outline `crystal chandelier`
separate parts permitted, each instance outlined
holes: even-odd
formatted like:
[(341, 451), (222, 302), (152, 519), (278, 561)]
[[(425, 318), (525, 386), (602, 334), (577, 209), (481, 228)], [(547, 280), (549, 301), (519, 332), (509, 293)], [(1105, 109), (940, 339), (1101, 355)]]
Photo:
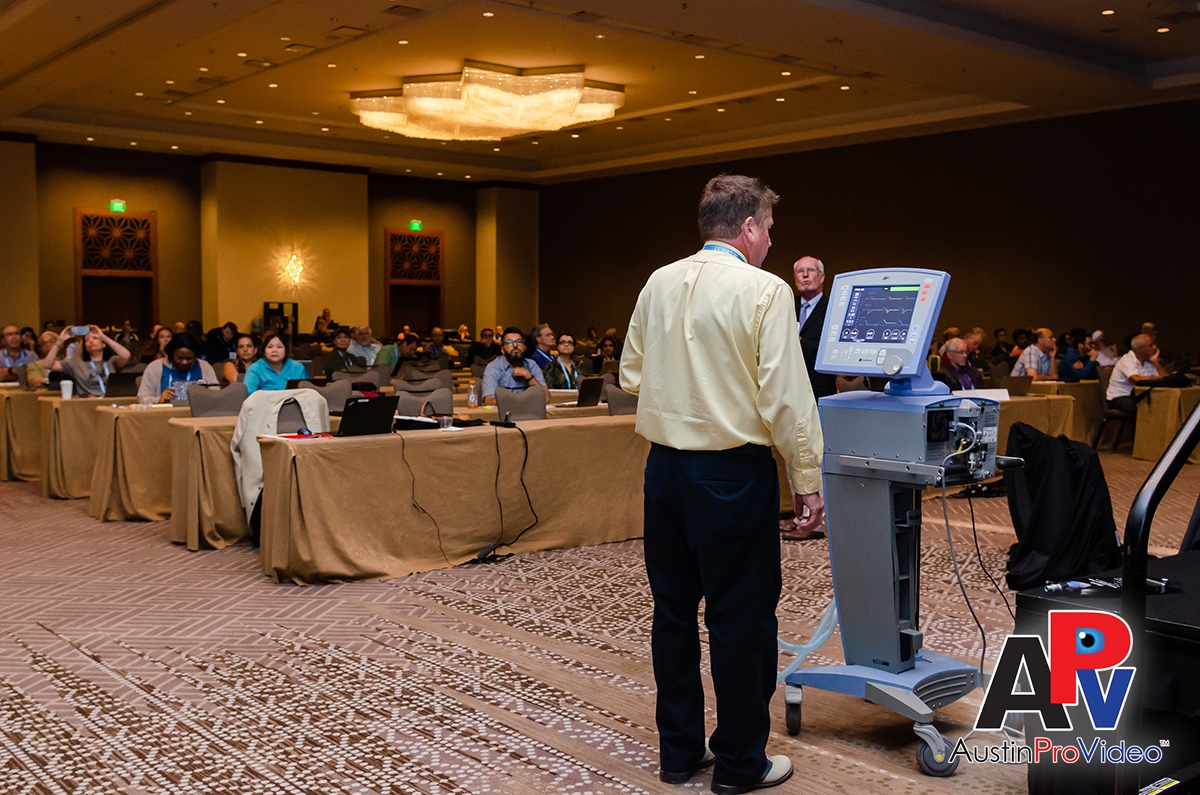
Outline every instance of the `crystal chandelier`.
[(401, 89), (351, 93), (351, 108), (363, 125), (425, 140), (490, 141), (533, 132), (550, 131), (577, 124), (610, 119), (624, 102), (624, 86), (585, 80), (582, 66), (523, 69), (466, 61), (460, 74), (405, 77)]

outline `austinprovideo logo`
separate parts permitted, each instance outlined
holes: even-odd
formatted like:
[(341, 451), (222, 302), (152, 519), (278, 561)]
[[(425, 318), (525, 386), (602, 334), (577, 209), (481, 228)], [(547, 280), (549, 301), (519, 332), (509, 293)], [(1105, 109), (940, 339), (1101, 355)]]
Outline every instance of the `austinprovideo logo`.
[[(1076, 706), (1081, 695), (1093, 729), (1099, 732), (1116, 731), (1136, 672), (1132, 666), (1122, 666), (1132, 650), (1132, 631), (1121, 617), (1103, 611), (1050, 611), (1049, 616), (1049, 655), (1038, 635), (1007, 637), (974, 728), (978, 730), (1000, 730), (1009, 713), (1037, 714), (1048, 733), (1074, 730), (1065, 706)], [(1047, 737), (1036, 737), (1033, 745), (1011, 745), (969, 748), (960, 740), (953, 753), (974, 762), (1025, 763), (1049, 761), (1053, 762), (1156, 763), (1163, 758), (1159, 745), (1139, 746), (1098, 737), (1057, 744)], [(1110, 672), (1107, 687), (1101, 684), (1101, 672)]]

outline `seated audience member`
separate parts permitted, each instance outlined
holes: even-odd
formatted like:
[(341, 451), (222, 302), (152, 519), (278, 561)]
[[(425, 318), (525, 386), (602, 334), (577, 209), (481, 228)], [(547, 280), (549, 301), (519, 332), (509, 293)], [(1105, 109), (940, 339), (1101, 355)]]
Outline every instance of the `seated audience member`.
[(1133, 392), (1134, 386), (1143, 381), (1147, 381), (1167, 376), (1167, 370), (1159, 363), (1159, 351), (1152, 337), (1146, 334), (1138, 334), (1131, 339), (1131, 350), (1121, 357), (1113, 370), (1105, 397), (1109, 408), (1117, 409), (1129, 414), (1136, 414), (1136, 407)]
[(276, 391), (286, 389), (289, 380), (304, 380), (308, 378), (308, 373), (304, 366), (290, 357), (288, 349), (282, 338), (276, 332), (270, 331), (264, 335), (263, 348), (263, 357), (252, 363), (247, 369), (244, 379), (248, 394), (261, 390)]
[(15, 368), (28, 365), (37, 359), (36, 354), (26, 349), (22, 344), (21, 333), (19, 327), (15, 325), (6, 325), (0, 332), (0, 341), (4, 345), (0, 352), (0, 381), (7, 382), (16, 381), (18, 377)]
[(321, 315), (315, 320), (313, 335), (320, 337), (326, 337), (337, 324), (332, 318), (331, 308), (323, 308)]
[(323, 371), (327, 379), (332, 379), (333, 373), (348, 371), (352, 368), (366, 368), (366, 362), (364, 358), (350, 353), (349, 348), (352, 340), (349, 331), (344, 328), (339, 328), (333, 331), (333, 351), (324, 354), (316, 358), (314, 365)]
[(606, 335), (599, 342), (596, 349), (596, 354), (592, 358), (592, 370), (593, 374), (599, 374), (606, 362), (618, 361), (617, 342), (614, 336), (610, 335)]
[(1093, 344), (1091, 357), (1100, 367), (1115, 366), (1120, 357), (1114, 343), (1108, 338), (1103, 330), (1095, 330), (1091, 336)]
[(211, 363), (215, 367), (222, 367), (224, 363), (235, 359), (238, 333), (237, 324), (228, 322), (221, 327), (213, 329), (208, 332), (202, 346), (202, 358)]
[(482, 391), (485, 405), (496, 405), (495, 392), (498, 387), (504, 387), (514, 392), (522, 392), (536, 384), (543, 391), (545, 399), (549, 402), (549, 395), (542, 370), (532, 360), (524, 357), (525, 347), (522, 331), (514, 327), (505, 328), (502, 338), (502, 355), (493, 360), (484, 371)]
[(139, 341), (139, 337), (133, 328), (131, 320), (126, 319), (122, 325), (122, 329), (117, 338), (119, 342), (127, 347), (134, 343)]
[(613, 338), (615, 346), (614, 356), (619, 361), (623, 348), (623, 341), (621, 337), (617, 335), (617, 331), (615, 327), (611, 327), (606, 330), (604, 336)]
[(181, 321), (174, 322), (172, 330), (174, 334), (185, 333), (187, 330), (187, 324)]
[(501, 325), (496, 325), (493, 330), (494, 330), (494, 337), (497, 342), (498, 346), (503, 337), (504, 333), (504, 327)]
[(557, 356), (547, 365), (542, 369), (548, 389), (575, 390), (579, 389), (579, 382), (583, 376), (579, 371), (574, 361), (573, 356), (575, 348), (575, 341), (573, 335), (565, 333), (558, 335), (557, 346)]
[(236, 354), (237, 358), (223, 363), (222, 379), (227, 383), (234, 383), (243, 379), (247, 370), (257, 358), (258, 348), (255, 338), (248, 334), (239, 334), (236, 340)]
[(1009, 354), (1010, 371), (1026, 348), (1030, 345), (1031, 341), (1032, 331), (1025, 329), (1016, 329), (1013, 333), (1013, 346)]
[(500, 345), (495, 342), (493, 328), (483, 328), (480, 333), (480, 340), (471, 344), (468, 350), (467, 360), (469, 364), (485, 365), (500, 355), (501, 351)]
[(416, 352), (419, 340), (418, 336), (410, 333), (399, 336), (395, 344), (384, 347), (376, 359), (376, 365), (387, 365), (391, 368), (392, 377), (396, 377), (404, 369), (405, 365), (414, 364), (419, 360)]
[(31, 326), (21, 327), (20, 334), (22, 347), (36, 355), (37, 350), (38, 336), (36, 331)]
[(1055, 363), (1057, 352), (1057, 346), (1054, 334), (1049, 328), (1044, 327), (1035, 330), (1036, 336), (1036, 341), (1025, 348), (1020, 355), (1011, 372), (1012, 376), (1031, 376), (1037, 381), (1056, 380), (1058, 375)]
[(598, 343), (599, 337), (597, 329), (594, 327), (589, 326), (585, 335), (581, 342), (594, 346)]
[(950, 386), (952, 390), (972, 390), (984, 388), (981, 374), (974, 366), (970, 365), (968, 358), (968, 344), (964, 338), (957, 337), (947, 340), (942, 358), (943, 367), (938, 374), (943, 382)]
[(49, 382), (49, 369), (44, 360), (54, 348), (55, 343), (58, 338), (58, 334), (52, 331), (47, 331), (42, 333), (38, 341), (38, 348), (36, 352), (39, 358), (27, 365), (27, 382), (30, 387), (35, 388), (47, 386)]
[(368, 367), (373, 366), (379, 354), (384, 347), (378, 340), (374, 339), (370, 326), (364, 325), (353, 328), (352, 334), (353, 340), (348, 349), (351, 354), (363, 358)]
[(532, 359), (538, 367), (543, 369), (553, 362), (554, 358), (552, 352), (556, 336), (547, 324), (540, 324), (532, 330), (527, 347), (529, 354), (528, 358)]
[(984, 333), (982, 328), (976, 327), (962, 337), (966, 344), (966, 348), (969, 366), (978, 369), (983, 361), (981, 349)]
[(472, 340), (469, 328), (466, 324), (462, 324), (457, 328), (458, 341), (465, 342), (471, 342)]
[(943, 332), (941, 344), (938, 349), (937, 354), (940, 356), (944, 355), (945, 348), (950, 339), (954, 339), (962, 336), (959, 327), (949, 327)]
[(436, 363), (439, 369), (451, 369), (451, 355), (444, 345), (444, 331), (438, 327), (433, 327), (430, 333), (430, 341), (421, 352), (420, 357), (424, 364)]
[(994, 330), (995, 343), (989, 354), (989, 360), (993, 363), (999, 363), (1007, 360), (1012, 346), (1008, 341), (1006, 329), (999, 327)]
[(157, 360), (148, 365), (143, 373), (138, 398), (155, 398), (157, 403), (169, 403), (176, 399), (175, 384), (179, 382), (202, 382), (206, 385), (217, 386), (217, 376), (211, 364), (198, 356), (202, 344), (196, 336), (186, 333), (174, 335), (166, 350), (167, 358)]
[[(106, 393), (108, 377), (125, 365), (130, 360), (130, 353), (126, 348), (110, 338), (95, 325), (89, 324), (89, 331), (76, 351), (76, 355), (57, 360), (58, 349), (72, 337), (69, 326), (64, 329), (43, 361), (48, 370), (59, 371), (73, 382), (75, 395), (83, 397), (102, 397)], [(106, 360), (104, 356), (106, 346), (111, 348), (114, 355)]]
[(149, 364), (158, 359), (166, 358), (166, 348), (175, 333), (169, 328), (165, 326), (155, 326), (150, 339), (150, 346), (140, 358), (140, 363)]
[(1083, 328), (1075, 328), (1067, 335), (1068, 343), (1064, 348), (1064, 353), (1058, 365), (1058, 380), (1066, 382), (1076, 382), (1082, 380), (1098, 380), (1098, 366), (1091, 356), (1092, 349), (1090, 337)]

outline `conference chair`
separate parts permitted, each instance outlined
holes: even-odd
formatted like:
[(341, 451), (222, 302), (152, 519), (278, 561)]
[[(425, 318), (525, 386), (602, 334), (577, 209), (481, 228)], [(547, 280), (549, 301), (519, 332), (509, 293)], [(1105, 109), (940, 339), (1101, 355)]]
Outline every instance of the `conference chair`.
[(990, 363), (991, 384), (992, 388), (999, 388), (1003, 383), (1005, 378), (1009, 375), (1010, 367), (1008, 361), (1004, 361), (997, 363)]
[(371, 369), (361, 372), (334, 372), (332, 379), (334, 381), (348, 381), (352, 383), (365, 382), (369, 382), (377, 388), (381, 386), (386, 376), (381, 377), (380, 373), (376, 370)]
[(244, 383), (233, 383), (220, 390), (201, 389), (189, 390), (188, 402), (193, 417), (213, 417), (236, 416), (240, 413), (241, 407), (248, 395), (248, 390)]
[(470, 363), (470, 369), (471, 377), (475, 379), (477, 382), (481, 382), (487, 365), (480, 365), (476, 363)]
[(138, 374), (144, 372), (148, 365), (140, 361), (135, 363), (129, 364), (119, 371), (123, 373), (131, 373)]
[[(617, 387), (617, 379), (615, 375), (611, 373), (606, 373), (599, 376), (604, 382), (606, 391), (609, 386)], [(607, 397), (602, 396), (602, 401), (606, 403)]]
[(1091, 448), (1096, 449), (1103, 437), (1104, 431), (1110, 421), (1115, 421), (1119, 422), (1113, 442), (1113, 451), (1117, 449), (1126, 427), (1130, 423), (1134, 423), (1136, 432), (1136, 412), (1128, 413), (1115, 408), (1108, 408), (1106, 396), (1113, 369), (1113, 365), (1098, 368), (1099, 387), (1106, 406), (1104, 416), (1092, 440)]
[(334, 381), (322, 387), (316, 386), (309, 381), (301, 381), (296, 387), (311, 389), (322, 395), (325, 399), (331, 411), (339, 411), (343, 410), (347, 400), (351, 398), (352, 388), (351, 381)]
[[(306, 422), (301, 408), (294, 398), (286, 401), (280, 406), (277, 417), (277, 434), (295, 434), (302, 428), (306, 427)], [(260, 503), (256, 503), (255, 509), (258, 510)], [(316, 387), (310, 387), (317, 391)]]
[(453, 373), (448, 370), (443, 370), (421, 377), (417, 377), (393, 379), (392, 383), (397, 391), (418, 392), (429, 392), (435, 389), (444, 388), (453, 391)]
[(603, 398), (607, 404), (610, 416), (637, 414), (638, 396), (620, 389), (613, 384), (606, 384), (603, 391)]
[(546, 419), (546, 409), (545, 394), (540, 387), (531, 387), (521, 392), (513, 392), (504, 387), (497, 387), (495, 394), (497, 405), (497, 412), (500, 419), (508, 419), (513, 421), (536, 420)]
[(453, 414), (453, 395), (451, 391), (443, 387), (428, 393), (397, 392), (397, 413), (406, 416), (420, 416), (427, 404), (434, 414)]

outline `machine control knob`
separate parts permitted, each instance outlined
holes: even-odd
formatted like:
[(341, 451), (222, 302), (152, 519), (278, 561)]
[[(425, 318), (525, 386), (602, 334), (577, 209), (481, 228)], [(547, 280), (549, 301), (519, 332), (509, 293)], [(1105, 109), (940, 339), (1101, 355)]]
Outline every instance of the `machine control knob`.
[(886, 375), (894, 375), (900, 371), (904, 365), (900, 355), (893, 354), (888, 356), (883, 363), (883, 370)]

